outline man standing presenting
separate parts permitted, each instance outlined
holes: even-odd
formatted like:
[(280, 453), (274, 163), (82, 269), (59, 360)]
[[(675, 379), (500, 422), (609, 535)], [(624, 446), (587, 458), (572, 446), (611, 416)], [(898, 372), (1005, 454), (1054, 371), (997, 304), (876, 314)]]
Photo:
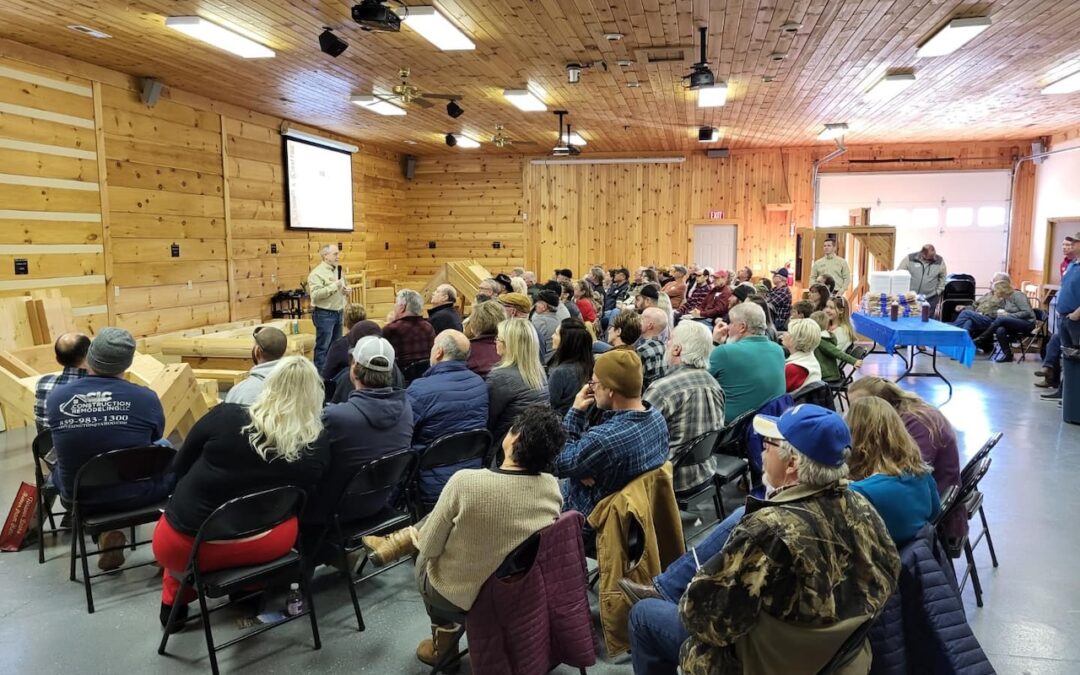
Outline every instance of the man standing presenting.
[(340, 252), (336, 245), (330, 244), (320, 248), (321, 262), (310, 273), (308, 279), (308, 292), (313, 306), (312, 317), (316, 332), (316, 343), (314, 353), (314, 365), (321, 371), (330, 344), (342, 336), (342, 313), (345, 307), (350, 289), (342, 278), (339, 264)]
[(935, 314), (942, 293), (944, 288), (947, 275), (946, 266), (941, 256), (936, 253), (935, 247), (931, 244), (925, 244), (921, 250), (904, 257), (897, 269), (907, 271), (911, 274), (910, 290), (915, 293), (923, 295), (931, 307), (931, 315)]
[(849, 264), (845, 259), (836, 255), (836, 239), (830, 238), (823, 243), (824, 256), (814, 262), (811, 270), (810, 279), (816, 279), (823, 274), (831, 276), (836, 281), (836, 294), (842, 294), (849, 289), (851, 280)]

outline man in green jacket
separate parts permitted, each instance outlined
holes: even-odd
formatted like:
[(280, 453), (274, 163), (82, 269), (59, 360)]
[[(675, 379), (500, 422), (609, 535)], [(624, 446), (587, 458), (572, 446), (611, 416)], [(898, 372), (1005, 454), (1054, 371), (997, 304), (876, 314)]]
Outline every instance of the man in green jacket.
[(842, 294), (850, 288), (851, 276), (849, 264), (845, 259), (836, 254), (836, 239), (829, 238), (823, 243), (824, 256), (814, 262), (811, 271), (811, 279), (815, 282), (820, 276), (825, 275), (832, 277), (835, 282), (835, 294)]

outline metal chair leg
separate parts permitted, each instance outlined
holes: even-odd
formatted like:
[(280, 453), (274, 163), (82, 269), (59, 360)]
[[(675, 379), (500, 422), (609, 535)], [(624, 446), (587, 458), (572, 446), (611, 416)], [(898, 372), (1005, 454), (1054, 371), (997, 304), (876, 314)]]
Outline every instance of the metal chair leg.
[(342, 573), (345, 577), (357, 622), (358, 632), (363, 632), (366, 628), (363, 619), (355, 587), (355, 583), (352, 575), (352, 571), (349, 566), (347, 553), (342, 546), (341, 554)]
[(969, 542), (965, 540), (964, 549), (968, 567), (967, 571), (971, 578), (976, 599), (977, 607), (983, 607), (982, 593), (982, 589), (977, 570), (972, 550)]
[(131, 543), (129, 547), (132, 551), (136, 550), (137, 546), (136, 530), (135, 526), (131, 526), (130, 531), (130, 541)]
[(76, 581), (75, 571), (76, 567), (76, 552), (77, 540), (83, 536), (77, 514), (73, 514), (72, 519), (72, 523), (70, 549), (70, 564), (69, 581)]
[(93, 601), (89, 568), (88, 561), (88, 557), (86, 551), (85, 536), (80, 532), (79, 543), (83, 581), (87, 602), (87, 609), (89, 614), (93, 614), (95, 610)]
[(321, 649), (321, 640), (317, 623), (316, 611), (310, 587), (310, 577), (303, 564), (300, 566), (299, 581), (304, 598), (311, 625), (315, 651)]
[[(39, 564), (45, 563), (44, 554), (44, 522), (45, 518), (43, 513), (44, 507), (44, 500), (40, 486), (37, 492), (37, 510), (38, 542)], [(52, 523), (52, 515), (50, 510), (49, 517), (50, 523)], [(51, 524), (51, 528), (55, 531), (55, 524)]]
[(207, 647), (213, 675), (219, 675), (219, 669), (216, 656), (216, 652), (210, 624), (210, 618), (202, 585), (196, 576), (195, 584), (198, 600), (200, 607), (200, 615), (202, 620)]
[(982, 505), (979, 508), (979, 513), (983, 529), (988, 546), (992, 561), (993, 567), (998, 567), (998, 562), (984, 511)]

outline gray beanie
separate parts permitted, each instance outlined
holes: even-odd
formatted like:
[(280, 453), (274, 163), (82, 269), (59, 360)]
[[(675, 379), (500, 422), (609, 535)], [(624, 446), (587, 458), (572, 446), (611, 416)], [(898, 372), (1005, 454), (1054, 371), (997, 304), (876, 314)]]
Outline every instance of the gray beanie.
[(136, 348), (136, 344), (132, 335), (125, 329), (113, 327), (106, 327), (96, 334), (92, 341), (87, 354), (87, 364), (96, 374), (116, 376), (120, 375), (131, 366)]

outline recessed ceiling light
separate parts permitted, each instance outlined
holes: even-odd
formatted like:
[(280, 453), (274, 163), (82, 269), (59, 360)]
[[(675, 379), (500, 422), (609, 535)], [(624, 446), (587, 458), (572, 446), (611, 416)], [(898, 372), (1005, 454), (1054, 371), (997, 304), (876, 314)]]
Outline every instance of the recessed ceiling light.
[(625, 59), (621, 59), (616, 61), (617, 65), (621, 67), (629, 67), (634, 64), (634, 60)]
[(165, 25), (218, 48), (245, 58), (268, 58), (276, 56), (274, 51), (244, 36), (197, 16), (166, 17)]
[(583, 146), (587, 144), (585, 139), (577, 132), (571, 132), (568, 137), (569, 144), (576, 146)]
[(350, 97), (350, 102), (358, 106), (381, 115), (392, 116), (402, 116), (406, 115), (406, 111), (390, 102), (377, 97), (373, 95), (359, 95)]
[(722, 82), (708, 87), (703, 87), (698, 89), (698, 107), (715, 107), (722, 106), (726, 103), (727, 89), (727, 85)]
[(626, 84), (630, 88), (639, 88), (640, 86), (640, 82), (635, 81), (631, 81)]
[(788, 22), (780, 27), (781, 32), (787, 34), (792, 34), (797, 33), (797, 31), (802, 28), (802, 24), (795, 22)]
[(82, 25), (69, 25), (67, 28), (74, 31), (96, 39), (110, 39), (112, 36), (101, 31)]
[(887, 74), (870, 88), (866, 93), (867, 98), (875, 100), (888, 100), (916, 82), (916, 76), (912, 73), (898, 73), (896, 74)]
[(546, 111), (547, 109), (543, 101), (527, 89), (506, 89), (503, 93), (504, 97), (514, 106), (523, 111)]
[(618, 41), (623, 39), (624, 35), (621, 33), (615, 32), (610, 33), (605, 33), (603, 37), (609, 41)]
[(985, 30), (990, 27), (992, 20), (988, 17), (973, 17), (967, 18), (953, 19), (940, 29), (916, 50), (916, 58), (936, 57), (949, 54), (955, 51)]
[(770, 76), (766, 75), (761, 78), (763, 83), (770, 83), (774, 81), (774, 76)]
[(411, 6), (403, 9), (402, 23), (415, 31), (442, 51), (467, 50), (475, 50), (475, 44), (458, 28), (433, 6)]
[(453, 134), (453, 135), (457, 142), (457, 147), (472, 149), (479, 148), (481, 143), (467, 136), (460, 134)]
[(787, 56), (787, 52), (774, 52), (769, 55), (769, 59), (772, 61), (780, 61), (784, 60)]
[(826, 123), (823, 131), (818, 136), (818, 140), (830, 140), (839, 138), (844, 136), (849, 128), (847, 123)]
[(1047, 86), (1041, 90), (1041, 94), (1066, 94), (1080, 91), (1080, 71), (1077, 71)]

